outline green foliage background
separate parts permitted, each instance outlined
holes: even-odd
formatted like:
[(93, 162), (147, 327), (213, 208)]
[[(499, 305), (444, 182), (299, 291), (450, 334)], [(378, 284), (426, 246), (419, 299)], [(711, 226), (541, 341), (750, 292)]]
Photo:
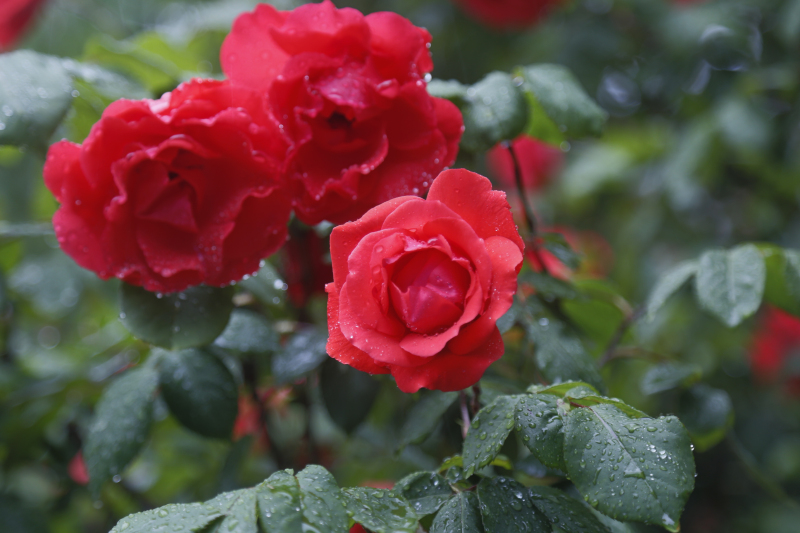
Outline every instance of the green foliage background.
[[(800, 75), (800, 2), (796, 0), (720, 0), (679, 7), (662, 0), (581, 0), (570, 3), (527, 32), (495, 32), (469, 19), (447, 0), (365, 0), (335, 3), (364, 11), (393, 10), (433, 33), (434, 78), (473, 85), (494, 71), (526, 76), (518, 67), (539, 63), (562, 64), (610, 115), (601, 138), (579, 139), (528, 120), (530, 131), (562, 145), (567, 163), (551, 187), (534, 198), (541, 224), (597, 231), (611, 244), (616, 260), (607, 280), (578, 279), (566, 287), (551, 283), (551, 299), (543, 279), (528, 271), (522, 277), (541, 287), (542, 301), (518, 305), (506, 321), (507, 356), (493, 366), (481, 385), (484, 405), (505, 394), (522, 394), (528, 384), (572, 378), (587, 381), (648, 415), (677, 414), (693, 438), (698, 477), (681, 522), (683, 532), (793, 533), (800, 517), (800, 400), (780, 383), (758, 384), (747, 360), (761, 295), (753, 288), (750, 304), (708, 291), (702, 275), (736, 277), (736, 260), (749, 268), (766, 258), (766, 300), (797, 313), (800, 300), (791, 283), (793, 259), (781, 249), (800, 248)], [(0, 521), (1, 531), (106, 532), (125, 515), (170, 503), (210, 500), (220, 492), (257, 485), (278, 469), (322, 463), (344, 488), (437, 469), (445, 457), (463, 452), (459, 408), (454, 395), (404, 395), (385, 377), (371, 378), (339, 368), (324, 355), (324, 299), (318, 298), (301, 311), (288, 304), (276, 257), (256, 277), (239, 284), (247, 307), (262, 312), (254, 317), (239, 309), (233, 315), (244, 334), (224, 333), (209, 350), (228, 367), (236, 388), (254, 383), (276, 394), (267, 411), (272, 454), (247, 437), (236, 442), (207, 438), (186, 429), (174, 396), (164, 393), (152, 404), (150, 435), (131, 465), (96, 495), (69, 479), (68, 465), (91, 430), (100, 395), (124, 368), (156, 358), (119, 320), (118, 282), (102, 282), (64, 257), (46, 226), (57, 205), (40, 180), (47, 142), (64, 137), (81, 142), (108, 102), (120, 97), (158, 96), (191, 76), (221, 76), (217, 51), (234, 17), (254, 2), (165, 2), (158, 0), (52, 0), (20, 48), (75, 60), (61, 67), (72, 90), (51, 122), (33, 124), (36, 140), (0, 147)], [(510, 460), (519, 481), (540, 486), (553, 480), (553, 469), (532, 458), (520, 435), (503, 440), (498, 471)], [(625, 314), (649, 302), (648, 314), (621, 339), (624, 350), (596, 369)], [(653, 286), (682, 261), (694, 262), (654, 304)], [(486, 174), (482, 139), (456, 163)], [(574, 350), (574, 330), (559, 329), (564, 314), (576, 327), (584, 348)], [(616, 531), (647, 531), (656, 527), (608, 523)], [(447, 505), (470, 505), (471, 496), (463, 493)], [(223, 407), (227, 384), (215, 383)], [(557, 298), (563, 305), (556, 315), (547, 304)], [(226, 435), (230, 427), (223, 424), (208, 436)], [(785, 380), (800, 372), (796, 364), (784, 371)], [(292, 8), (292, 0), (274, 1), (277, 7)], [(741, 252), (742, 243), (762, 243)]]

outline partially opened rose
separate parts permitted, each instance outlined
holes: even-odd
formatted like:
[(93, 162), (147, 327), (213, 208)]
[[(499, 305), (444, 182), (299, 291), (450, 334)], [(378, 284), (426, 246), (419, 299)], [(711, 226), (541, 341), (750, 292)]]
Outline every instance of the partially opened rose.
[(495, 323), (511, 307), (523, 258), (523, 243), (517, 231), (504, 192), (492, 191), (489, 180), (477, 174), (461, 169), (442, 172), (433, 183), (427, 200), (409, 196), (396, 198), (374, 208), (357, 221), (336, 227), (331, 234), (331, 252), (335, 281), (327, 286), (329, 339), (327, 347), (329, 355), (341, 362), (368, 373), (391, 373), (403, 392), (414, 392), (423, 387), (447, 391), (460, 390), (476, 383), (490, 364), (503, 355), (503, 341)]
[(451, 102), (429, 96), (424, 78), (434, 67), (428, 50), (432, 36), (396, 13), (382, 12), (365, 16), (351, 8), (338, 9), (328, 0), (318, 4), (309, 3), (287, 13), (263, 3), (252, 12), (239, 15), (222, 47), (221, 58), (223, 69), (231, 81), (268, 94), (267, 105), (291, 141), (286, 170), (292, 183), (297, 218), (311, 225), (327, 220), (338, 223), (354, 220), (379, 203), (404, 195), (423, 195), (436, 175), (455, 160), (463, 125), (460, 111)]
[(45, 183), (62, 205), (52, 219), (61, 248), (79, 264), (106, 279), (113, 276), (152, 291), (173, 292), (201, 283), (220, 287), (258, 270), (260, 260), (274, 252), (286, 239), (286, 223), (290, 214), (290, 199), (279, 177), (279, 162), (286, 148), (278, 129), (262, 111), (258, 94), (224, 82), (194, 80), (157, 100), (119, 100), (108, 107), (82, 146), (63, 140), (50, 148), (44, 170)]
[(563, 2), (565, 0), (453, 0), (458, 4), (462, 6), (470, 15), (478, 21), (490, 26), (498, 28), (523, 28), (532, 24), (543, 18), (552, 7)]

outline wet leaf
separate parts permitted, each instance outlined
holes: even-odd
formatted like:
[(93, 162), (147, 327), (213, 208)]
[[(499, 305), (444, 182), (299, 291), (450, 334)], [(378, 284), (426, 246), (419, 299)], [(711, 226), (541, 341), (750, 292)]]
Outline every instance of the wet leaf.
[(519, 396), (499, 396), (496, 400), (479, 411), (475, 417), (466, 436), (463, 447), (464, 452), (463, 461), (466, 477), (470, 476), (474, 471), (488, 465), (496, 457), (509, 434), (515, 426), (514, 416)]
[(349, 521), (343, 502), (341, 492), (332, 475), (322, 467), (315, 465), (310, 465), (296, 475), (302, 490), (303, 514), (303, 523), (321, 532), (340, 533), (347, 533)]
[(148, 511), (130, 515), (119, 521), (109, 533), (150, 533), (156, 531), (183, 531), (187, 533), (200, 531), (215, 520), (222, 517), (223, 513), (218, 509), (199, 503), (191, 504), (172, 504)]
[(479, 508), (479, 503), (477, 495), (472, 492), (461, 492), (447, 502), (441, 509), (434, 519), (429, 533), (483, 533), (484, 529), (482, 523)]
[(280, 347), (278, 335), (267, 319), (262, 315), (253, 311), (242, 309), (234, 309), (231, 314), (230, 319), (225, 329), (219, 337), (214, 341), (214, 345), (231, 351), (242, 353), (254, 353), (258, 354), (277, 351)]
[(205, 529), (203, 533), (258, 533), (256, 514), (256, 498), (254, 489), (244, 489), (236, 491), (224, 493), (205, 503), (205, 506), (220, 510), (226, 516), (221, 520), (215, 522), (213, 526)]
[(492, 72), (479, 82), (467, 89), (465, 100), (466, 104), (462, 108), (465, 129), (461, 144), (464, 149), (477, 152), (489, 149), (500, 141), (515, 139), (523, 130), (527, 122), (527, 105), (524, 97), (507, 73)]
[(551, 487), (535, 486), (528, 489), (532, 502), (536, 508), (544, 514), (553, 526), (568, 532), (593, 533), (610, 533), (607, 527), (600, 522), (585, 505), (561, 491)]
[(690, 385), (699, 380), (702, 376), (702, 369), (697, 365), (693, 364), (668, 362), (656, 365), (649, 369), (642, 379), (640, 386), (642, 393), (647, 395), (659, 393), (679, 387), (684, 387)]
[(566, 472), (566, 466), (564, 462), (564, 440), (563, 425), (557, 409), (557, 397), (549, 394), (536, 394), (534, 395), (521, 395), (516, 405), (515, 416), (515, 427), (525, 445), (537, 459), (545, 465)]
[(395, 495), (392, 491), (362, 487), (342, 489), (343, 497), (348, 516), (374, 533), (413, 533), (417, 531), (418, 520), (414, 511), (407, 501)]
[(301, 490), (298, 481), (290, 471), (278, 471), (273, 474), (256, 488), (256, 496), (258, 507), (259, 519), (263, 529), (271, 533), (298, 533), (302, 528)]
[(291, 382), (304, 376), (317, 368), (328, 359), (326, 348), (327, 338), (327, 331), (313, 327), (308, 327), (293, 335), (282, 350), (274, 355), (272, 359), (272, 371), (277, 383), (282, 384)]
[(761, 303), (765, 287), (766, 269), (764, 260), (757, 247), (751, 244), (746, 244), (727, 251), (715, 250), (704, 253), (700, 259), (695, 281), (695, 288), (700, 305), (723, 321), (729, 327), (734, 327), (756, 312)]
[(423, 394), (421, 399), (412, 407), (400, 432), (401, 440), (400, 449), (410, 444), (420, 444), (437, 426), (441, 418), (458, 397), (458, 393), (452, 392), (430, 391)]
[(551, 529), (546, 519), (534, 506), (527, 489), (522, 485), (512, 479), (500, 477), (496, 478), (485, 478), (478, 484), (477, 492), (480, 503), (480, 510), (484, 527), (486, 533), (504, 533), (512, 531), (516, 533), (550, 533)]
[(422, 517), (434, 513), (452, 497), (452, 490), (446, 479), (437, 473), (429, 472), (417, 472), (402, 479), (395, 484), (394, 491), (404, 497), (411, 505), (417, 516)]

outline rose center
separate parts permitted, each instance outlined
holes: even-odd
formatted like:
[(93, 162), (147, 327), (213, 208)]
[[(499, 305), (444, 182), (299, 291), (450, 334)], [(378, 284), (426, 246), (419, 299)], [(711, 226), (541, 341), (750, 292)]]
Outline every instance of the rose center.
[(465, 299), (470, 286), (470, 274), (450, 257), (444, 253), (433, 249), (429, 249), (407, 254), (396, 262), (390, 286), (391, 303), (396, 313), (411, 331), (422, 334), (434, 335), (440, 333), (454, 324), (463, 312)]
[(353, 121), (349, 119), (343, 114), (337, 111), (335, 111), (328, 117), (327, 121), (330, 128), (336, 130), (349, 128), (352, 125)]

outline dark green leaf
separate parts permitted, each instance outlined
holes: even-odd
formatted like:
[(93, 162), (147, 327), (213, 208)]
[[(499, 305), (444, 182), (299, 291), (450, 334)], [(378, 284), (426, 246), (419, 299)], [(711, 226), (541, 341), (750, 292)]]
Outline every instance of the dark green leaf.
[(499, 477), (497, 478), (485, 478), (479, 483), (477, 490), (484, 529), (488, 533), (505, 533), (509, 532), (522, 533), (550, 533), (551, 529), (545, 518), (534, 506), (526, 488), (512, 479)]
[(657, 283), (651, 292), (647, 304), (647, 316), (651, 321), (656, 313), (671, 296), (676, 292), (696, 274), (698, 267), (698, 262), (693, 260), (680, 263), (664, 275)]
[(338, 362), (329, 357), (322, 366), (320, 378), (320, 389), (327, 410), (332, 419), (336, 424), (347, 432), (351, 432), (365, 420), (371, 409), (380, 390), (380, 383), (370, 375)]
[(205, 504), (194, 503), (192, 504), (172, 504), (148, 511), (130, 515), (119, 521), (110, 533), (151, 533), (155, 531), (183, 531), (187, 533), (199, 532), (213, 521), (224, 516), (223, 511)]
[(0, 54), (0, 144), (45, 146), (48, 140), (69, 109), (72, 101), (72, 79), (64, 68), (61, 59), (25, 50)]
[(422, 517), (436, 512), (452, 495), (452, 490), (446, 479), (437, 473), (429, 472), (417, 472), (402, 479), (395, 484), (394, 491), (405, 498), (411, 505), (418, 517)]
[(83, 451), (87, 469), (90, 477), (90, 488), (96, 494), (104, 482), (116, 475), (120, 475), (125, 466), (130, 462), (142, 447), (151, 427), (153, 401), (158, 382), (158, 374), (150, 367), (139, 367), (130, 370), (114, 381), (104, 392), (95, 408), (95, 413), (88, 430)]
[(433, 521), (430, 531), (430, 533), (484, 533), (479, 508), (479, 503), (477, 495), (472, 492), (461, 492), (447, 502), (441, 509)]
[(585, 505), (559, 490), (549, 487), (535, 486), (528, 489), (534, 506), (546, 516), (553, 525), (567, 532), (594, 533), (609, 533), (609, 529), (600, 522)]
[(244, 489), (236, 491), (224, 493), (209, 501), (205, 505), (214, 509), (218, 509), (225, 514), (225, 518), (214, 523), (213, 527), (204, 529), (204, 533), (258, 533), (255, 489)]
[(654, 366), (648, 370), (642, 379), (640, 386), (642, 393), (647, 395), (659, 393), (679, 387), (684, 387), (692, 384), (699, 380), (702, 376), (702, 370), (699, 366), (694, 364), (668, 362)]
[(600, 135), (608, 115), (588, 96), (572, 73), (565, 67), (553, 64), (540, 64), (522, 68), (517, 72), (523, 79), (523, 88), (532, 107), (532, 115), (527, 131), (530, 135), (556, 144), (562, 141), (564, 137), (575, 138)]
[(543, 316), (539, 318), (532, 317), (526, 322), (529, 339), (535, 343), (535, 355), (537, 366), (546, 380), (552, 382), (576, 380), (586, 382), (600, 390), (604, 389), (604, 384), (599, 374), (594, 361), (586, 351), (581, 341), (575, 336), (564, 331), (564, 324), (547, 317)]
[(347, 514), (358, 523), (375, 533), (415, 533), (418, 525), (418, 519), (414, 511), (407, 501), (395, 495), (392, 491), (362, 487), (342, 489)]
[(557, 397), (547, 394), (536, 394), (534, 395), (521, 395), (517, 404), (515, 414), (516, 429), (519, 433), (525, 445), (537, 459), (545, 465), (566, 472), (566, 466), (564, 462), (564, 440), (563, 425), (557, 410)]
[(169, 349), (182, 349), (206, 345), (214, 341), (224, 330), (228, 322), (233, 306), (232, 299), (233, 287), (221, 289), (203, 286), (192, 287), (184, 291), (170, 294), (153, 293), (122, 282), (120, 296), (121, 320), (134, 336), (146, 342)]
[(698, 451), (702, 452), (711, 448), (721, 441), (733, 425), (734, 419), (734, 412), (731, 398), (726, 391), (702, 384), (698, 384), (683, 393), (680, 400), (680, 417)]
[(297, 476), (302, 491), (303, 513), (303, 523), (320, 531), (335, 533), (348, 533), (349, 520), (343, 504), (341, 492), (332, 475), (322, 467), (314, 465), (310, 465), (300, 472)]
[(589, 503), (601, 512), (618, 520), (643, 522), (662, 526), (671, 531), (679, 530), (678, 521), (694, 484), (694, 463), (688, 434), (676, 417), (647, 418), (633, 419), (613, 405), (604, 404), (585, 408), (573, 408), (565, 417), (565, 458), (570, 478)]
[(232, 351), (242, 353), (257, 353), (274, 352), (280, 348), (278, 334), (267, 320), (259, 313), (243, 309), (235, 309), (231, 314), (230, 319), (225, 329), (219, 337), (214, 341), (214, 345)]
[(219, 358), (206, 350), (194, 349), (170, 352), (157, 349), (154, 354), (159, 360), (159, 377), (163, 397), (175, 417), (186, 427), (206, 437), (226, 439), (230, 437), (238, 412), (238, 394), (237, 385), (232, 375)]
[(547, 386), (535, 385), (531, 386), (526, 390), (531, 393), (542, 394), (549, 394), (559, 396), (563, 396), (572, 389), (579, 387), (585, 387), (598, 392), (594, 387), (587, 383), (576, 381), (567, 381), (554, 385)]
[(257, 299), (271, 308), (278, 306), (286, 299), (285, 284), (273, 266), (269, 262), (264, 262), (261, 266), (257, 274), (243, 280), (238, 283), (239, 286), (253, 294)]
[(259, 518), (262, 528), (270, 533), (296, 533), (302, 530), (301, 493), (299, 483), (290, 471), (277, 471), (256, 488), (256, 497), (258, 506)]
[(515, 139), (523, 130), (527, 122), (528, 114), (527, 105), (524, 97), (507, 73), (492, 72), (482, 80), (468, 89), (466, 93), (466, 105), (462, 108), (465, 128), (461, 143), (466, 150), (477, 152), (489, 149), (500, 141)]
[(479, 411), (472, 422), (463, 445), (464, 455), (463, 453), (464, 468), (468, 478), (475, 470), (488, 465), (496, 457), (509, 434), (515, 425), (514, 415), (519, 396), (499, 396), (494, 402)]
[(272, 371), (277, 383), (281, 384), (291, 382), (311, 372), (328, 359), (326, 348), (327, 340), (327, 332), (314, 327), (307, 327), (291, 337), (281, 352), (274, 355), (272, 359)]
[(447, 410), (456, 400), (458, 393), (454, 392), (431, 391), (423, 394), (422, 398), (412, 407), (400, 433), (402, 437), (400, 448), (404, 447), (409, 444), (417, 444), (423, 441), (437, 426), (441, 418)]
[(521, 274), (519, 277), (519, 283), (529, 285), (535, 289), (538, 296), (548, 299), (559, 299), (570, 300), (578, 296), (578, 292), (574, 286), (569, 282), (554, 277), (547, 274), (529, 271)]
[(800, 253), (795, 250), (784, 250), (777, 246), (769, 244), (758, 244), (757, 246), (764, 259), (766, 267), (766, 278), (764, 294), (764, 300), (796, 316), (800, 316)]
[(707, 252), (701, 256), (695, 280), (695, 287), (700, 305), (723, 321), (728, 327), (734, 327), (756, 312), (761, 303), (764, 292), (766, 272), (765, 262), (757, 247), (751, 244), (746, 244), (727, 251), (717, 250)]

